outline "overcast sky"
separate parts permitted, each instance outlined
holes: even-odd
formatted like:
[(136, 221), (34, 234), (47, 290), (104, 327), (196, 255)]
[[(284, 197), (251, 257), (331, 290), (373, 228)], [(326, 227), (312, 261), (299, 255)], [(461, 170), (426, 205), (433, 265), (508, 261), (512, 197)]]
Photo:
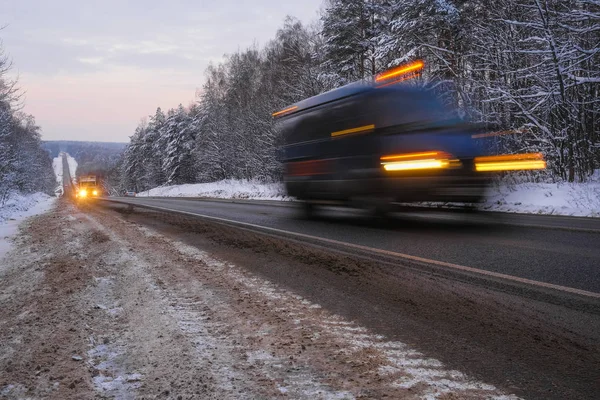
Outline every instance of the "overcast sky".
[(309, 23), (316, 19), (322, 0), (283, 1), (279, 0), (168, 0), (0, 0), (0, 25), (7, 25), (0, 33), (5, 52), (12, 58), (14, 66), (12, 74), (19, 77), (19, 85), (26, 93), (24, 111), (34, 115), (42, 130), (44, 140), (127, 141), (142, 117), (152, 114), (158, 105), (166, 110), (182, 103), (187, 106), (195, 97), (195, 91), (204, 83), (204, 72), (210, 61), (219, 62), (224, 54), (247, 48), (255, 42), (262, 45), (272, 39), (287, 14)]

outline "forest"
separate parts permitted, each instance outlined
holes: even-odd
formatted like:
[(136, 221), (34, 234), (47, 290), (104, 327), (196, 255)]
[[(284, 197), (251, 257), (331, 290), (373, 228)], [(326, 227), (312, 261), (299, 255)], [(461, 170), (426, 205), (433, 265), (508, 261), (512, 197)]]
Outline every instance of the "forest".
[(22, 113), (22, 94), (16, 82), (8, 77), (12, 64), (0, 46), (0, 206), (2, 206), (12, 193), (28, 194), (38, 192), (53, 194), (56, 184), (56, 180), (52, 166), (52, 161), (48, 152), (42, 148), (40, 127), (36, 124), (34, 116)]
[(51, 153), (51, 157), (58, 157), (61, 151), (67, 153), (77, 160), (77, 164), (76, 176), (87, 175), (93, 175), (105, 177), (118, 161), (126, 144), (113, 142), (95, 142), (77, 141), (59, 140), (57, 141), (43, 141), (42, 147)]
[(359, 79), (365, 79), (388, 68), (416, 59), (424, 60), (426, 67), (420, 78), (412, 83), (444, 94), (444, 101), (457, 110), (460, 117), (475, 122), (489, 123), (501, 130), (513, 130), (516, 134), (500, 137), (498, 145), (506, 151), (539, 151), (545, 154), (549, 167), (545, 180), (585, 182), (600, 166), (600, 1), (596, 0), (369, 0), (328, 0), (319, 19), (308, 27), (292, 17), (286, 19), (274, 38), (261, 48), (257, 46), (225, 56), (222, 62), (207, 69), (204, 83), (194, 104), (165, 111), (159, 109), (137, 127), (119, 165), (121, 186), (142, 191), (159, 185), (214, 181), (227, 178), (272, 181), (281, 178), (278, 160), (278, 132), (270, 113), (289, 104)]
[[(130, 142), (110, 173), (110, 179), (119, 189), (140, 191), (163, 185), (216, 181), (224, 179), (249, 179), (269, 182), (281, 179), (281, 166), (278, 160), (281, 142), (272, 112), (303, 99), (360, 79), (367, 79), (386, 69), (418, 59), (425, 62), (424, 72), (410, 83), (434, 91), (463, 119), (476, 123), (483, 123), (514, 134), (498, 136), (497, 145), (505, 152), (542, 152), (549, 163), (545, 174), (524, 175), (530, 179), (550, 181), (586, 182), (600, 166), (600, 0), (325, 0), (319, 15), (313, 23), (307, 25), (292, 17), (287, 17), (273, 39), (266, 43), (225, 55), (222, 61), (208, 66), (194, 103), (167, 110), (151, 110), (131, 135)], [(2, 124), (15, 130), (36, 131), (33, 121), (8, 110), (1, 115), (13, 122)]]

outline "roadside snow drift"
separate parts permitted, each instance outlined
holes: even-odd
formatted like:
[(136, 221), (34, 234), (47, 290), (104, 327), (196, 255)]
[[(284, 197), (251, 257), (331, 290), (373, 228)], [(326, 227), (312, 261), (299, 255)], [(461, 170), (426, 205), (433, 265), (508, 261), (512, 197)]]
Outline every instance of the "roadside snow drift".
[[(588, 183), (525, 183), (509, 185), (502, 185), (490, 188), (486, 202), (482, 206), (483, 210), (505, 212), (600, 217), (600, 182), (590, 182)], [(192, 197), (230, 199), (279, 200), (294, 200), (287, 196), (283, 184), (279, 183), (271, 183), (267, 184), (254, 181), (236, 180), (224, 180), (212, 183), (189, 184), (159, 187), (138, 194), (139, 197)], [(439, 203), (435, 206), (443, 205)]]
[(53, 158), (53, 168), (57, 183), (57, 187), (56, 192), (62, 195), (63, 191), (63, 155), (66, 155), (69, 168), (69, 173), (73, 181), (76, 177), (77, 161), (67, 153), (61, 152), (58, 157)]
[(75, 180), (76, 178), (76, 173), (78, 164), (76, 160), (67, 153), (66, 152), (68, 167), (69, 165), (69, 171), (71, 178), (71, 179)]
[(53, 206), (56, 199), (43, 193), (37, 193), (25, 196), (16, 194), (11, 195), (4, 205), (0, 206), (0, 260), (9, 251), (11, 246), (9, 239), (17, 233), (19, 224), (28, 217), (46, 212)]
[(63, 179), (63, 169), (62, 156), (58, 156), (53, 159), (53, 168), (56, 178), (57, 184), (62, 187)]
[(246, 199), (269, 200), (289, 200), (285, 192), (285, 189), (281, 183), (262, 183), (255, 181), (229, 179), (211, 183), (189, 184), (159, 187), (138, 194), (139, 197), (198, 197), (228, 199)]
[(600, 183), (592, 182), (588, 183), (524, 183), (511, 186), (501, 186), (491, 189), (486, 202), (483, 207), (485, 210), (506, 212), (577, 216), (600, 217)]

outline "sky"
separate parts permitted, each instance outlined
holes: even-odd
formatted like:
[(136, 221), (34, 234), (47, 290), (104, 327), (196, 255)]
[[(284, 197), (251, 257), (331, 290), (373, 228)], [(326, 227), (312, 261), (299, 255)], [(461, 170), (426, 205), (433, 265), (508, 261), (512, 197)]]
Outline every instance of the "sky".
[(288, 14), (306, 23), (316, 20), (322, 0), (283, 1), (279, 0), (132, 0), (0, 0), (0, 37), (4, 51), (13, 61), (12, 78), (16, 77), (24, 94), (24, 112), (34, 115), (42, 129), (42, 140), (128, 141), (141, 119), (153, 113), (159, 105), (164, 111), (181, 103), (186, 106), (195, 100), (196, 91), (202, 87), (207, 66), (222, 60), (223, 55), (247, 48), (255, 43), (263, 45), (273, 38)]

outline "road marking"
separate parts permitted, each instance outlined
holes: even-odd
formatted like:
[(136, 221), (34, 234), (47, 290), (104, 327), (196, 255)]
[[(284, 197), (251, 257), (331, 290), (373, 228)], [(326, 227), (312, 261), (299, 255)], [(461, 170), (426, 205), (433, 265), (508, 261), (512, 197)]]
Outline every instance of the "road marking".
[(459, 271), (482, 275), (520, 283), (569, 293), (597, 299), (600, 299), (600, 293), (543, 282), (533, 280), (495, 272), (432, 259), (365, 246), (311, 235), (274, 228), (212, 216), (197, 213), (138, 203), (119, 200), (105, 200), (130, 205), (137, 205), (141, 207), (199, 217), (231, 225), (243, 226), (252, 230), (259, 230), (317, 241), (360, 250), (364, 251), (422, 263), (444, 267)]

